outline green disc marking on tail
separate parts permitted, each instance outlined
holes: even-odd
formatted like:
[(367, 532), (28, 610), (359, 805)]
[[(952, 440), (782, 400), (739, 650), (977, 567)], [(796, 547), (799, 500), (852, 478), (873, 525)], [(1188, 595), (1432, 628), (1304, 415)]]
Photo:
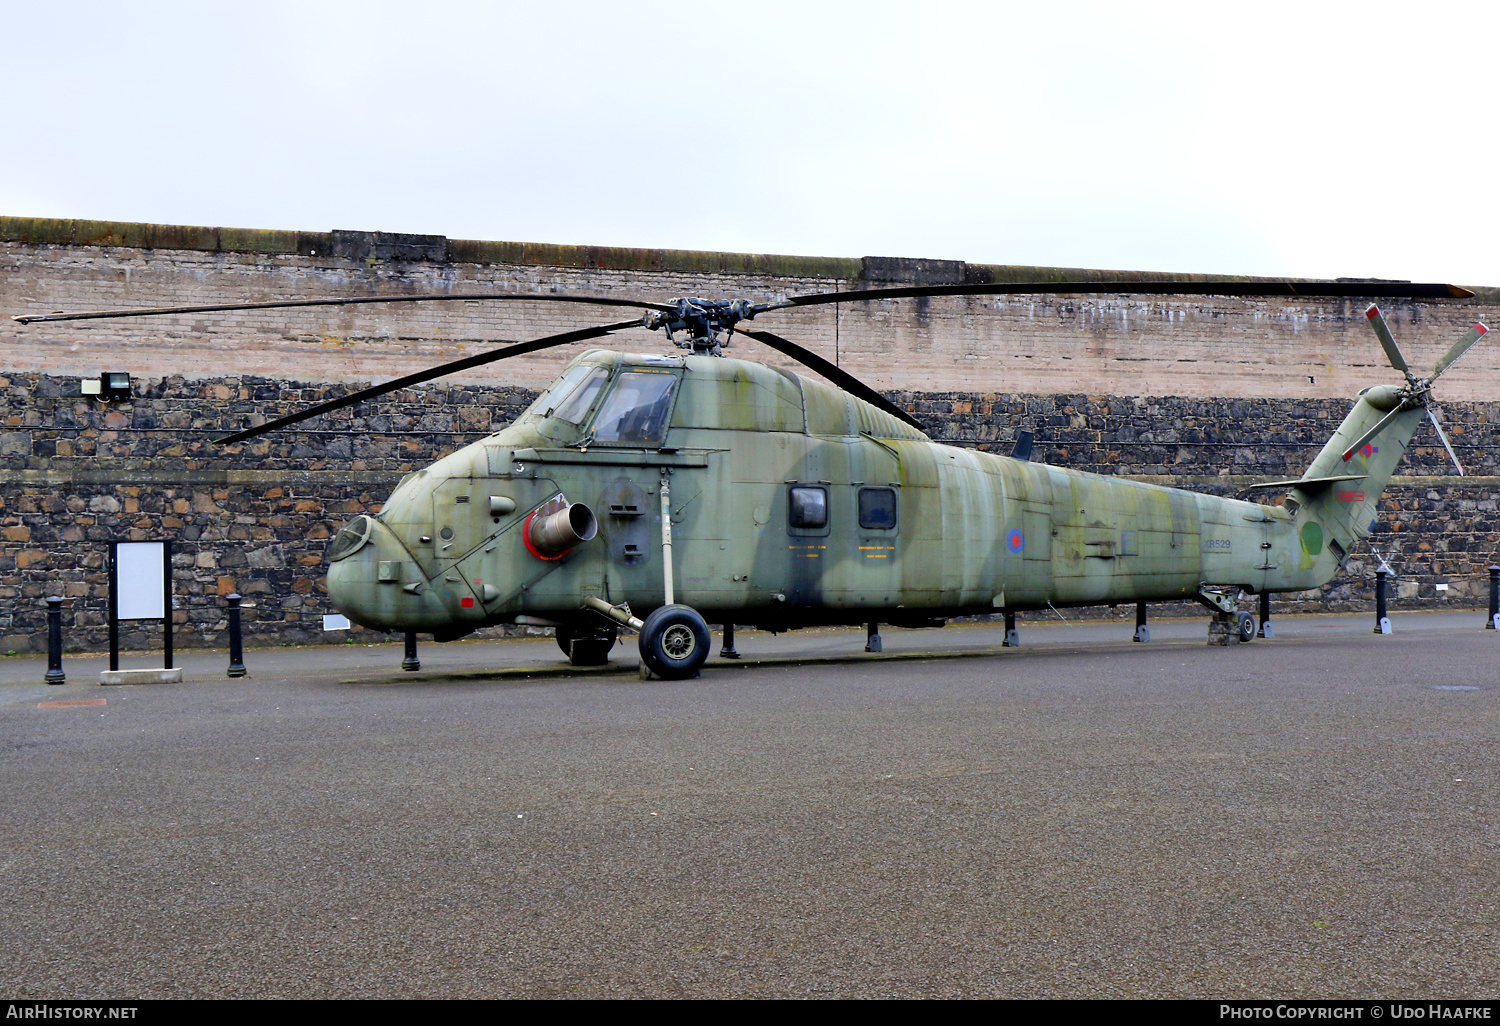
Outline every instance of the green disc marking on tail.
[(1309, 557), (1314, 557), (1322, 553), (1323, 543), (1323, 533), (1321, 525), (1314, 521), (1308, 521), (1303, 527), (1300, 533), (1300, 537), (1303, 550)]

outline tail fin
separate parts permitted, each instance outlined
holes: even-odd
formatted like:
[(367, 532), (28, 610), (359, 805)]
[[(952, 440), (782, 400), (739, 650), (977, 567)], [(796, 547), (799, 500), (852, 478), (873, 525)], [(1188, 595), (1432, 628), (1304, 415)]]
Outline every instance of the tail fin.
[(1335, 570), (1359, 541), (1369, 536), (1375, 525), (1378, 500), (1408, 448), (1425, 412), (1421, 405), (1405, 406), (1402, 391), (1390, 386), (1376, 386), (1363, 390), (1349, 414), (1292, 490), (1292, 498), (1298, 505), (1297, 518), (1306, 522), (1299, 528), (1308, 568), (1315, 562), (1324, 544), (1334, 557)]

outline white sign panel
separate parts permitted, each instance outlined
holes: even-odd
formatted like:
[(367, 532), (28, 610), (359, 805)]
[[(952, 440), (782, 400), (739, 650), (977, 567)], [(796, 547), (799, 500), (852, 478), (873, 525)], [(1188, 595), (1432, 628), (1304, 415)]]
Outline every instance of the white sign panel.
[(165, 619), (164, 543), (159, 542), (118, 543), (116, 548), (117, 586), (117, 618), (122, 620), (137, 619)]
[(322, 618), (324, 631), (345, 630), (350, 629), (351, 625), (350, 621), (344, 616), (340, 614), (325, 614)]

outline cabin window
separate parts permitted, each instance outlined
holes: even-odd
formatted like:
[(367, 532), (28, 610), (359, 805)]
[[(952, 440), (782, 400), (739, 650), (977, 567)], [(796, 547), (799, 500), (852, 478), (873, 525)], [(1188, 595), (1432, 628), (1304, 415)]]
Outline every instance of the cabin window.
[(828, 507), (827, 490), (821, 487), (811, 486), (794, 486), (790, 488), (788, 509), (789, 525), (794, 528), (811, 529), (826, 527), (828, 522)]
[(557, 405), (552, 416), (569, 423), (578, 424), (585, 419), (597, 395), (608, 377), (608, 369), (595, 367), (592, 373)]
[(897, 525), (896, 493), (894, 489), (869, 487), (859, 489), (858, 496), (859, 523), (861, 528), (870, 529), (894, 529)]
[(594, 426), (593, 435), (594, 441), (647, 446), (659, 445), (663, 439), (678, 381), (677, 376), (668, 372), (630, 370), (621, 373), (600, 412)]

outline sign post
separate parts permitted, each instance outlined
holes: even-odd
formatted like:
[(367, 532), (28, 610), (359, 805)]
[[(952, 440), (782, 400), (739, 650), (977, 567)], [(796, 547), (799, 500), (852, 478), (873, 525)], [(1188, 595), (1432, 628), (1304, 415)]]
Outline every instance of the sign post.
[(119, 671), (119, 621), (161, 619), (163, 624), (164, 648), (164, 669), (173, 669), (172, 607), (171, 590), (171, 541), (137, 542), (111, 542), (109, 566), (109, 617), (110, 671)]

